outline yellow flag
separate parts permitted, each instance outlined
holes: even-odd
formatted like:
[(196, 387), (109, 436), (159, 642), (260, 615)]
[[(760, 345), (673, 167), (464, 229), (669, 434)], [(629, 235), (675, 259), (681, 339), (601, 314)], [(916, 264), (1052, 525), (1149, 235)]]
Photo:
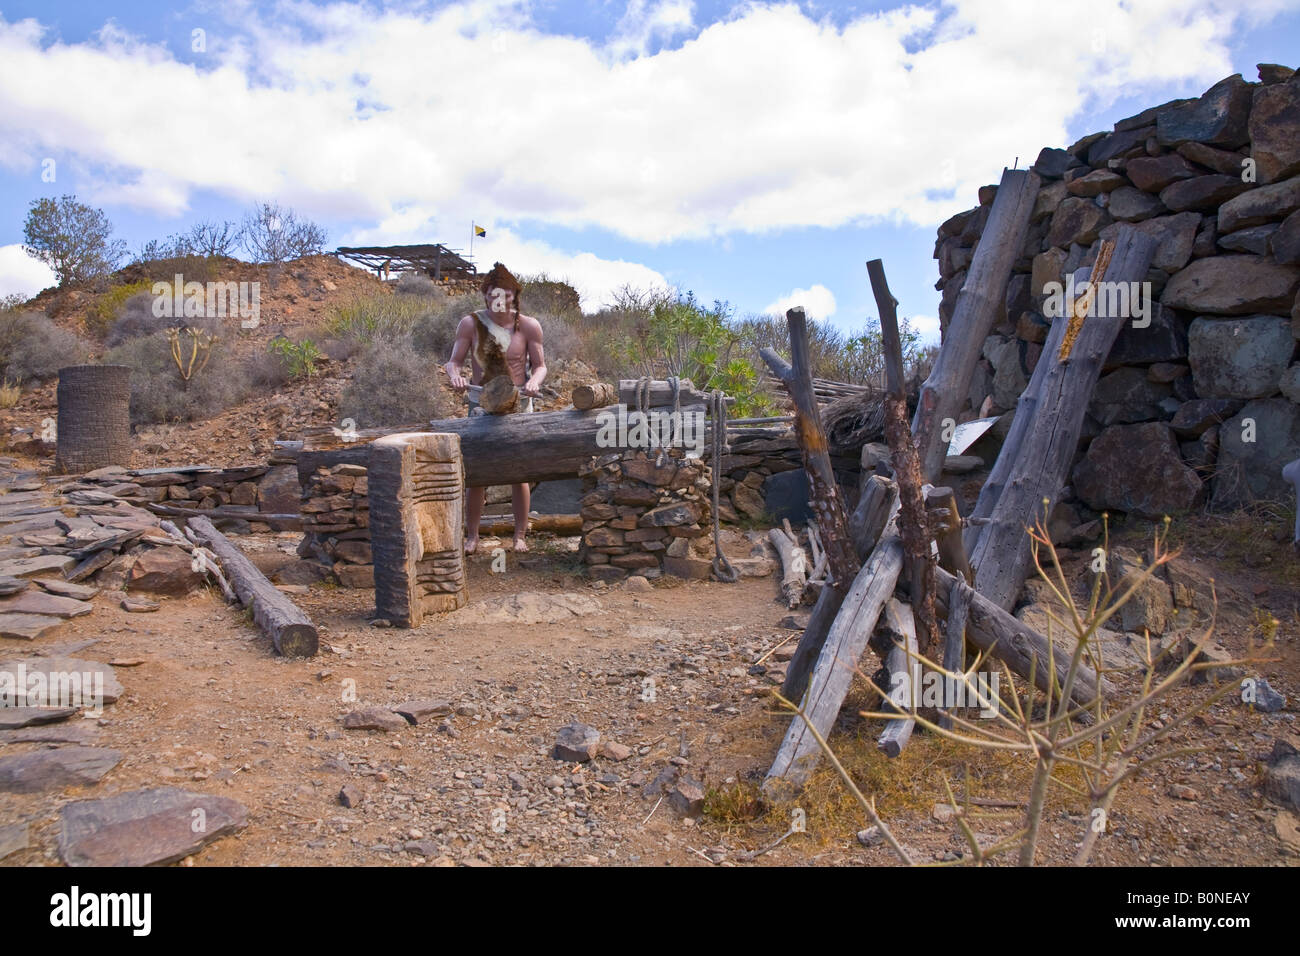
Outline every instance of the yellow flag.
[(486, 233), (484, 229), (476, 225), (473, 225), (474, 233), (475, 237), (485, 237)]

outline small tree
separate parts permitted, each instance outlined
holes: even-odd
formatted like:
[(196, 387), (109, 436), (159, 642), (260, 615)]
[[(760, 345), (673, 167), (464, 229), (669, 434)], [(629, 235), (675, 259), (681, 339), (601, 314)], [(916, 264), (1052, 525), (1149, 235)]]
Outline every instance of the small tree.
[(66, 195), (58, 199), (44, 198), (32, 201), (24, 226), (24, 251), (54, 269), (60, 285), (88, 280), (111, 272), (126, 254), (126, 243), (111, 239), (112, 225), (103, 212), (78, 202), (74, 195)]
[(300, 219), (292, 209), (283, 208), (276, 202), (262, 202), (244, 219), (242, 230), (242, 244), (254, 261), (276, 265), (290, 259), (321, 252), (326, 240), (326, 233), (320, 226), (308, 220)]
[(218, 222), (206, 220), (194, 225), (184, 236), (191, 254), (207, 257), (216, 256), (230, 257), (242, 241), (242, 230), (236, 223), (229, 221)]

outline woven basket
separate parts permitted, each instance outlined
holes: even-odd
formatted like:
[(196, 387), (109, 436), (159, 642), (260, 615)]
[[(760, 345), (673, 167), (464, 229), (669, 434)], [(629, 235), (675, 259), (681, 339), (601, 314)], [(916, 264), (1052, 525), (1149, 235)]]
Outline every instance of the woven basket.
[(58, 407), (56, 471), (77, 474), (112, 465), (130, 467), (131, 447), (129, 408), (131, 367), (122, 365), (78, 365), (60, 369), (57, 390)]

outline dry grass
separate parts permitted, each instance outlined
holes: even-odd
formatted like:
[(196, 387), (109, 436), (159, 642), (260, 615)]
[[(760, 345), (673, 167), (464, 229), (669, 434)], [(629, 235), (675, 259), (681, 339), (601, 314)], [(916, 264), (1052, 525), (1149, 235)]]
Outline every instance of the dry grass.
[(17, 404), (21, 396), (21, 389), (18, 383), (5, 379), (0, 385), (0, 408), (10, 408)]

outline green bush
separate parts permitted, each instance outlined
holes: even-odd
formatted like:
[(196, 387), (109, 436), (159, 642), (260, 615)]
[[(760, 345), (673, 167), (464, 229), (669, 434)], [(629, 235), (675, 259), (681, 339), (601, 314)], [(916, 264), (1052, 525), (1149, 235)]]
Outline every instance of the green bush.
[(316, 362), (323, 354), (310, 338), (295, 343), (282, 336), (273, 339), (267, 349), (280, 360), (292, 380), (303, 376), (310, 377), (316, 373)]
[(435, 373), (435, 363), (415, 349), (410, 336), (401, 335), (388, 338), (374, 338), (361, 353), (352, 377), (339, 400), (339, 418), (351, 418), (359, 428), (395, 426), (427, 422), (439, 416), (439, 388)]
[(6, 380), (13, 380), (16, 385), (44, 381), (56, 376), (60, 368), (85, 362), (89, 354), (88, 344), (75, 334), (58, 326), (43, 313), (8, 311), (0, 313), (0, 372)]
[(136, 307), (141, 303), (132, 304), (132, 313), (139, 312), (152, 318), (152, 281), (146, 279), (112, 287), (98, 299), (88, 313), (86, 319), (87, 329), (96, 335), (105, 335), (126, 310), (128, 302), (138, 296), (146, 297), (143, 310)]
[(165, 333), (154, 334), (131, 339), (105, 353), (103, 363), (128, 365), (132, 368), (130, 409), (131, 421), (137, 424), (201, 420), (213, 417), (247, 397), (252, 385), (246, 365), (236, 360), (221, 341), (214, 345), (207, 365), (187, 382), (182, 380)]

